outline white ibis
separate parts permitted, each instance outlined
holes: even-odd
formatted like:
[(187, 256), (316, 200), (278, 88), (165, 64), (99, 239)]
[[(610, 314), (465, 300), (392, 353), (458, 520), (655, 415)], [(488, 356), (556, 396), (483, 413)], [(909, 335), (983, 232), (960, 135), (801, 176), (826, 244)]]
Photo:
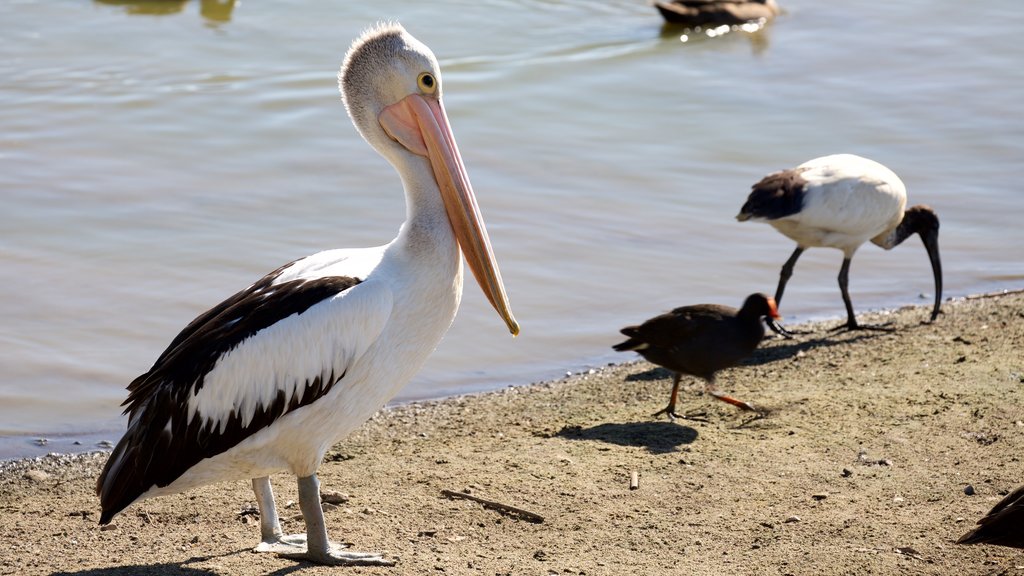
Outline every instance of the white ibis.
[[(442, 82), (437, 62), (430, 50), (395, 23), (368, 29), (349, 49), (338, 77), (346, 110), (363, 138), (398, 170), (406, 194), (407, 218), (394, 241), (376, 248), (328, 250), (288, 263), (196, 318), (176, 337), (148, 371), (128, 385), (128, 429), (108, 460), (97, 484), (104, 524), (135, 501), (225, 480), (251, 479), (261, 515), (261, 542), (256, 549), (326, 564), (394, 564), (377, 554), (348, 552), (328, 541), (319, 495), (317, 469), (326, 451), (380, 409), (409, 380), (440, 341), (456, 314), (463, 286), (462, 253), (486, 295), (514, 336), (518, 332), (481, 216), (442, 103)], [(299, 500), (307, 534), (286, 537), (281, 531), (268, 474), (287, 470), (298, 477)]]
[(666, 22), (693, 27), (713, 27), (723, 25), (739, 25), (750, 22), (765, 21), (772, 19), (781, 11), (778, 5), (774, 0), (671, 0), (667, 1), (655, 1), (655, 6)]
[(706, 381), (707, 390), (716, 398), (745, 410), (757, 411), (749, 404), (715, 391), (715, 373), (723, 369), (735, 366), (754, 351), (765, 335), (762, 318), (779, 318), (774, 300), (762, 294), (752, 294), (746, 298), (740, 309), (714, 304), (704, 304), (681, 307), (650, 319), (639, 325), (625, 327), (620, 331), (629, 339), (613, 346), (616, 351), (635, 351), (652, 363), (663, 367), (673, 372), (673, 386), (668, 405), (652, 416), (666, 414), (672, 419), (681, 417), (675, 410), (681, 377), (684, 374), (700, 377)]
[(1024, 549), (1024, 485), (1009, 494), (993, 507), (985, 516), (978, 520), (978, 526), (958, 539), (957, 544), (989, 544)]
[(933, 210), (924, 204), (906, 208), (906, 189), (899, 177), (885, 166), (869, 159), (849, 154), (839, 154), (812, 159), (794, 168), (770, 174), (754, 185), (748, 198), (736, 218), (740, 221), (753, 220), (765, 221), (798, 244), (782, 268), (775, 298), (779, 306), (787, 283), (800, 256), (808, 247), (829, 247), (841, 250), (844, 255), (838, 281), (847, 314), (846, 329), (878, 328), (857, 324), (848, 290), (848, 276), (851, 259), (858, 248), (867, 240), (889, 251), (914, 233), (919, 234), (930, 258), (935, 284), (934, 304), (930, 320), (934, 321), (939, 313), (942, 293), (942, 275), (938, 244), (939, 221)]

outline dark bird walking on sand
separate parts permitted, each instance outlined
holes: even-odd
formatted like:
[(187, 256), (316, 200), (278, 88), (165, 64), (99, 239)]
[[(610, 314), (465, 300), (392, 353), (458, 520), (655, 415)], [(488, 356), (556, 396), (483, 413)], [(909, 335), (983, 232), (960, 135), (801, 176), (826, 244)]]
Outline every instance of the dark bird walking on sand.
[(839, 154), (813, 159), (794, 168), (770, 174), (754, 185), (747, 200), (736, 217), (738, 221), (755, 220), (765, 221), (797, 243), (797, 247), (783, 266), (774, 299), (780, 306), (786, 285), (801, 254), (809, 247), (830, 247), (842, 250), (845, 256), (837, 279), (848, 316), (845, 329), (880, 328), (876, 326), (863, 326), (857, 323), (848, 291), (848, 276), (851, 259), (858, 248), (867, 240), (889, 251), (914, 233), (919, 234), (930, 258), (935, 284), (934, 304), (930, 320), (934, 321), (939, 313), (942, 293), (942, 275), (938, 244), (939, 221), (934, 211), (924, 204), (906, 208), (906, 188), (898, 176), (880, 163), (851, 154)]
[(978, 522), (978, 527), (967, 533), (957, 540), (957, 544), (989, 544), (1024, 549), (1024, 485), (1009, 494), (998, 503), (983, 517)]
[(762, 317), (778, 318), (775, 301), (763, 294), (749, 295), (740, 309), (714, 304), (704, 304), (681, 307), (648, 320), (641, 325), (624, 327), (621, 331), (629, 339), (612, 347), (617, 351), (635, 351), (649, 361), (673, 372), (673, 386), (668, 406), (653, 415), (667, 414), (671, 419), (680, 417), (675, 411), (681, 376), (685, 374), (699, 377), (706, 381), (708, 391), (716, 398), (745, 410), (757, 411), (752, 405), (715, 391), (715, 373), (736, 365), (754, 351), (765, 335)]
[(667, 22), (692, 27), (703, 26), (738, 25), (761, 20), (770, 20), (779, 13), (780, 9), (774, 0), (673, 0), (665, 2), (656, 1), (655, 6)]

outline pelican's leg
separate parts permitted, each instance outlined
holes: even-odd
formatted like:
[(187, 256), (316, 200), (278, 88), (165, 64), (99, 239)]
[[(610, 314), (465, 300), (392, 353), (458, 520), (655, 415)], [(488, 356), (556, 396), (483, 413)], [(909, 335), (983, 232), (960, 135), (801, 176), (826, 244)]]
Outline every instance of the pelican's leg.
[(652, 415), (652, 417), (656, 417), (665, 414), (669, 416), (670, 420), (680, 418), (693, 420), (704, 421), (701, 417), (705, 414), (701, 412), (695, 413), (690, 413), (680, 416), (675, 410), (681, 378), (681, 374), (673, 372), (673, 384), (669, 404), (663, 409)]
[(298, 478), (299, 502), (306, 526), (306, 539), (307, 547), (305, 551), (296, 553), (285, 553), (280, 556), (296, 559), (301, 559), (325, 565), (361, 565), (392, 566), (396, 563), (374, 553), (344, 552), (342, 546), (329, 542), (320, 499), (318, 476), (314, 475)]
[(839, 330), (845, 329), (850, 330), (872, 330), (891, 331), (895, 329), (882, 325), (860, 325), (856, 320), (848, 290), (848, 276), (851, 259), (850, 257), (845, 257), (838, 278), (839, 285), (848, 316), (848, 320), (845, 326), (838, 327)]
[(252, 484), (260, 514), (261, 542), (253, 550), (257, 552), (295, 553), (304, 551), (306, 547), (305, 534), (284, 535), (281, 528), (271, 485), (268, 477), (261, 477), (252, 479)]

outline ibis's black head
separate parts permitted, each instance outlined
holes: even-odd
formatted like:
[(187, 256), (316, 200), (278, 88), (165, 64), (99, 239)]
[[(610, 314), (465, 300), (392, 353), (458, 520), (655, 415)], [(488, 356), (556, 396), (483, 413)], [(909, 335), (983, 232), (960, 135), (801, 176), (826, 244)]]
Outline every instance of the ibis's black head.
[(907, 237), (915, 233), (920, 236), (926, 248), (932, 266), (935, 284), (935, 298), (930, 320), (934, 321), (940, 312), (942, 293), (942, 274), (938, 243), (939, 227), (939, 221), (937, 216), (931, 208), (925, 205), (917, 205), (906, 209), (903, 220), (898, 229), (898, 238), (900, 242)]

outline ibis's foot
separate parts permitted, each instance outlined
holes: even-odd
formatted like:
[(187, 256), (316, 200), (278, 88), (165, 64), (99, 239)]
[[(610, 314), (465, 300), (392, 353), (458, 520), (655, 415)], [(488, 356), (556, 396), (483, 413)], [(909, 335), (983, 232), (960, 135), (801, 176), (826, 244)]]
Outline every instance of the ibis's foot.
[(264, 539), (252, 550), (255, 552), (268, 552), (280, 554), (295, 553), (304, 553), (307, 547), (305, 534), (293, 534), (291, 535), (280, 535)]
[(704, 417), (708, 414), (704, 411), (689, 412), (682, 415), (676, 413), (674, 405), (670, 404), (665, 408), (653, 414), (652, 417), (658, 417), (662, 415), (667, 415), (671, 421), (678, 419), (682, 419), (703, 422), (708, 422)]
[(802, 331), (792, 331), (787, 329), (780, 323), (773, 319), (769, 318), (766, 323), (770, 329), (778, 335), (786, 339), (793, 339), (794, 335), (803, 334), (808, 334), (808, 332)]
[(376, 553), (354, 552), (347, 552), (342, 545), (331, 543), (326, 551), (310, 551), (304, 547), (299, 552), (291, 552), (279, 553), (280, 557), (296, 560), (302, 560), (323, 565), (338, 566), (394, 566), (397, 562), (385, 558), (381, 555)]
[(891, 326), (892, 322), (888, 322), (879, 325), (867, 324), (860, 324), (855, 321), (850, 321), (845, 324), (832, 329), (829, 331), (836, 332), (846, 330), (865, 330), (891, 332), (895, 332), (896, 328)]

